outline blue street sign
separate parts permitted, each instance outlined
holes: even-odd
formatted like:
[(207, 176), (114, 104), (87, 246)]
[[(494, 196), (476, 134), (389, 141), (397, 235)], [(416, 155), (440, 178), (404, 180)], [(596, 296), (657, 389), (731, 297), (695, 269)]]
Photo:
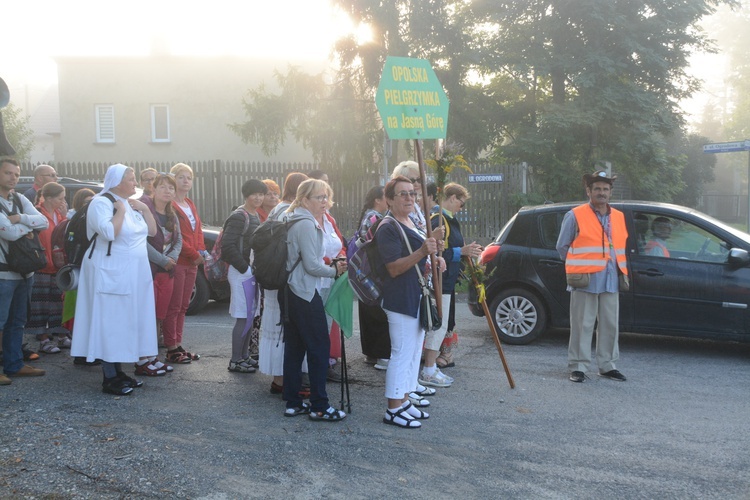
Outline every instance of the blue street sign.
[(503, 174), (500, 173), (496, 174), (468, 174), (468, 183), (499, 183), (503, 182)]
[(716, 143), (708, 144), (703, 146), (703, 153), (724, 153), (731, 152), (750, 151), (750, 140), (746, 140), (744, 141), (739, 141), (720, 143)]

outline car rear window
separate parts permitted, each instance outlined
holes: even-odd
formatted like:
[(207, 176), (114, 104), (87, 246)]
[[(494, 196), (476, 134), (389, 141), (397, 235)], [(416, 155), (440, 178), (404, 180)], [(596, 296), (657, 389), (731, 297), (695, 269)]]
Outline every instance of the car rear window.
[(564, 213), (557, 212), (543, 214), (538, 217), (539, 225), (539, 232), (540, 244), (542, 248), (554, 249), (558, 238)]

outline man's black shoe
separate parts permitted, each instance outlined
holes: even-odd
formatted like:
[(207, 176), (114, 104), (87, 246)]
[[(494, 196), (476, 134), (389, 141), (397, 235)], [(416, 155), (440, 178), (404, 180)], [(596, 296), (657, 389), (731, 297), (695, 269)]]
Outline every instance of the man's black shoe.
[(613, 380), (620, 381), (626, 381), (626, 377), (621, 373), (617, 370), (612, 370), (605, 373), (600, 373), (600, 376), (608, 378)]
[(573, 382), (581, 383), (584, 382), (584, 381), (586, 377), (584, 372), (580, 371), (572, 371), (570, 375), (569, 380)]

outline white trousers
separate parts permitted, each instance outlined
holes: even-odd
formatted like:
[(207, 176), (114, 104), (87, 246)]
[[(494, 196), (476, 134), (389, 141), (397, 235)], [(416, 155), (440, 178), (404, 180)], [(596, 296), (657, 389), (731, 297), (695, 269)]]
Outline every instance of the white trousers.
[(425, 334), (417, 318), (384, 309), (388, 320), (391, 343), (391, 355), (385, 378), (385, 397), (389, 399), (401, 399), (410, 392), (416, 390), (419, 370), (422, 346)]

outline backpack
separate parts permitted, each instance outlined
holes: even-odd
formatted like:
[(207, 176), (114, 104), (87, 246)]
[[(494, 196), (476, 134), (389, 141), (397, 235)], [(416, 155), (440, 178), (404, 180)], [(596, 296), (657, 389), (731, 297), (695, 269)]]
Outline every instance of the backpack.
[(351, 259), (355, 252), (374, 237), (374, 233), (382, 217), (379, 217), (374, 214), (369, 217), (370, 225), (365, 235), (360, 236), (358, 231), (351, 237), (347, 244), (346, 256), (348, 261)]
[(286, 286), (289, 275), (300, 262), (301, 255), (290, 271), (286, 271), (286, 266), (288, 254), (287, 241), (287, 236), (289, 228), (301, 219), (290, 221), (282, 221), (270, 218), (257, 227), (253, 234), (252, 249), (254, 253), (254, 260), (252, 264), (252, 271), (257, 283), (263, 288), (269, 290), (281, 290)]
[[(226, 281), (228, 277), (229, 264), (222, 260), (222, 245), (223, 235), (227, 222), (226, 220), (208, 256), (203, 265), (205, 275), (209, 281)], [(243, 238), (240, 239), (240, 253), (243, 252), (244, 235), (248, 231), (250, 220), (249, 214), (243, 209), (238, 209), (234, 212), (242, 212), (245, 218), (244, 229), (242, 233)]]
[(384, 282), (382, 271), (384, 266), (375, 241), (377, 229), (384, 223), (392, 223), (392, 216), (386, 216), (373, 223), (364, 239), (360, 238), (358, 247), (349, 259), (347, 272), (350, 285), (358, 300), (369, 306), (379, 305), (381, 299)]
[[(87, 249), (91, 246), (90, 258), (94, 248), (97, 232), (90, 240), (87, 235), (87, 212), (91, 202), (89, 202), (74, 214), (69, 220), (65, 226), (65, 234), (62, 249), (65, 256), (65, 263), (80, 267)], [(116, 200), (114, 196), (109, 193), (104, 193), (103, 196), (110, 200), (113, 204)], [(112, 241), (109, 241), (107, 255), (109, 256), (111, 252)], [(113, 206), (113, 214), (117, 212)]]
[(52, 259), (53, 264), (57, 270), (63, 267), (67, 262), (67, 260), (64, 249), (65, 240), (69, 219), (65, 219), (56, 225), (51, 235)]
[[(8, 254), (2, 249), (5, 259), (5, 264), (0, 263), (0, 271), (10, 271), (15, 272), (24, 276), (44, 268), (48, 265), (45, 250), (40, 241), (37, 231), (32, 230), (31, 232), (14, 241), (8, 241)], [(22, 204), (17, 195), (13, 195), (13, 204), (19, 214), (23, 212)], [(7, 215), (11, 215), (2, 203), (0, 207)]]

